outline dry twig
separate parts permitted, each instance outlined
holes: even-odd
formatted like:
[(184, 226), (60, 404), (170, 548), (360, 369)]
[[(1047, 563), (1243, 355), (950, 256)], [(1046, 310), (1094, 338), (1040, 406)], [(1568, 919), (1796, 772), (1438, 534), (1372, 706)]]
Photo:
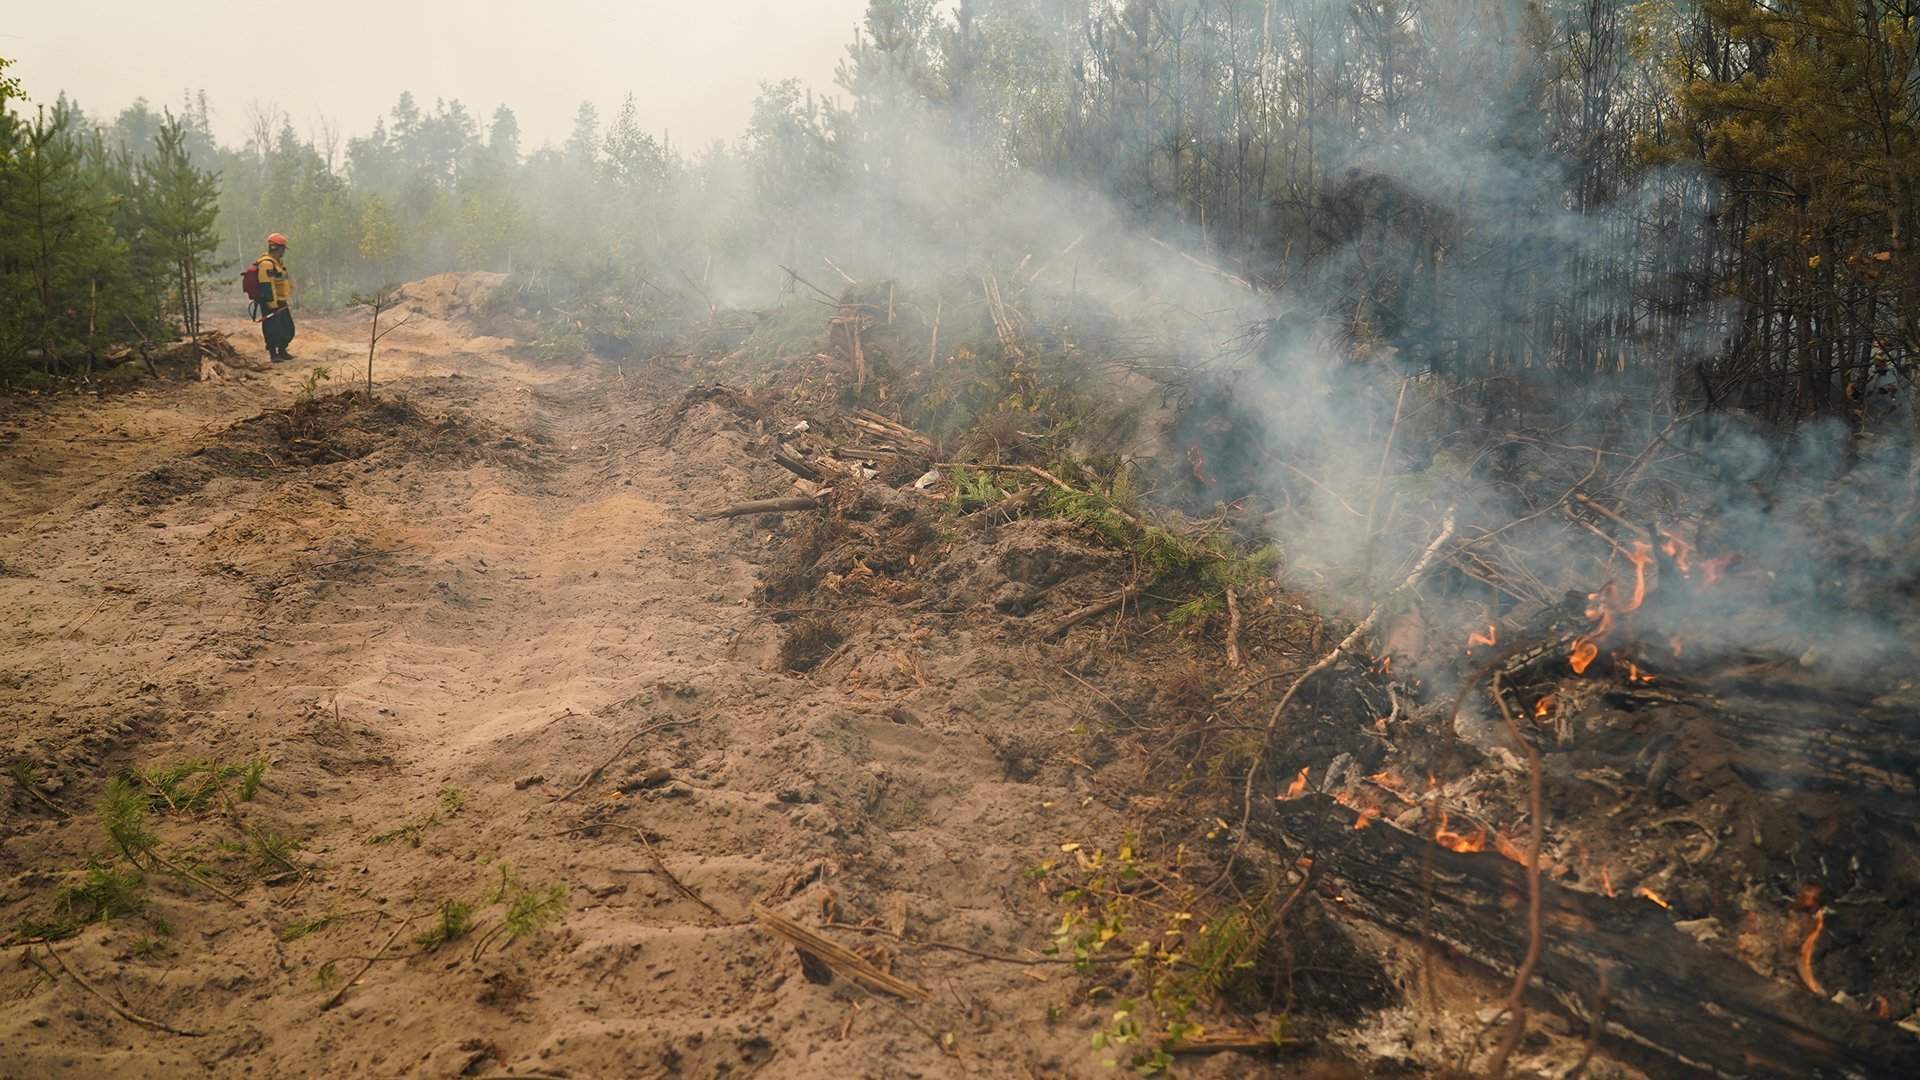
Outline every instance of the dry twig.
[(692, 718), (664, 721), (643, 728), (632, 733), (610, 757), (592, 770), (572, 789), (557, 798), (556, 802), (565, 802), (584, 789), (607, 768), (620, 758), (634, 742), (642, 736), (652, 732), (683, 725), (693, 722)]
[(1244, 665), (1239, 643), (1242, 624), (1242, 618), (1239, 603), (1234, 589), (1230, 586), (1225, 589), (1225, 599), (1229, 617), (1226, 644), (1226, 657), (1228, 667), (1233, 670), (1240, 670)]
[[(122, 1018), (141, 1026), (173, 1035), (185, 1037), (203, 1037), (205, 1032), (181, 1029), (135, 1013), (119, 1004), (66, 964), (50, 942), (43, 942), (46, 951), (65, 974), (90, 994), (104, 1003)], [(53, 974), (37, 961), (30, 950), (26, 957), (51, 979)]]
[(387, 952), (394, 942), (413, 920), (411, 916), (401, 922), (380, 949), (371, 957), (367, 958), (363, 966), (322, 1005), (321, 1011), (331, 1010), (341, 1003), (347, 993), (376, 963), (385, 958)]
[(888, 993), (911, 1000), (925, 1001), (930, 995), (929, 991), (884, 972), (856, 953), (759, 904), (754, 904), (752, 912), (764, 929), (786, 940), (801, 951), (813, 956), (835, 971), (868, 988)]

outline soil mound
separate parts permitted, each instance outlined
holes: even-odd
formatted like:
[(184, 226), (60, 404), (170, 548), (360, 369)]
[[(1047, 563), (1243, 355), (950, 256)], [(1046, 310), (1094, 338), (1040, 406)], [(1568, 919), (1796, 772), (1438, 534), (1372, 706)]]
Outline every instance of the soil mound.
[(506, 274), (483, 272), (449, 272), (435, 275), (405, 284), (400, 291), (406, 306), (425, 317), (445, 321), (463, 319), (470, 320), (480, 315), (493, 292), (508, 279)]
[[(494, 423), (459, 412), (433, 413), (403, 394), (372, 394), (358, 388), (300, 399), (289, 407), (265, 411), (231, 426), (195, 454), (225, 473), (256, 476), (268, 471), (292, 467), (311, 467), (390, 456), (396, 464), (411, 459), (431, 460), (453, 468), (483, 461), (526, 470), (533, 466), (532, 448), (520, 437)], [(164, 466), (142, 479), (173, 471)]]

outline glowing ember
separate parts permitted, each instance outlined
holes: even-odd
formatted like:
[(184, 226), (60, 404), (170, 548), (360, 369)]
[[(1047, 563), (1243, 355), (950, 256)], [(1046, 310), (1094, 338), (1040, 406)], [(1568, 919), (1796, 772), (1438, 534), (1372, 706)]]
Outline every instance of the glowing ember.
[(1372, 824), (1373, 820), (1379, 816), (1380, 810), (1379, 805), (1369, 804), (1361, 808), (1353, 827), (1356, 830), (1366, 829)]
[(1575, 641), (1569, 660), (1570, 666), (1574, 674), (1584, 674), (1599, 655), (1599, 648), (1593, 640), (1583, 637)]
[(1655, 676), (1643, 672), (1631, 661), (1627, 661), (1626, 665), (1630, 681), (1637, 683), (1650, 683), (1656, 680)]
[(1304, 793), (1307, 787), (1310, 767), (1303, 767), (1284, 794), (1278, 797), (1287, 800), (1296, 799)]
[(1477, 828), (1472, 835), (1464, 835), (1451, 831), (1449, 827), (1448, 816), (1443, 809), (1440, 813), (1439, 821), (1434, 834), (1435, 843), (1450, 850), (1461, 853), (1479, 852), (1485, 849), (1488, 831), (1483, 827)]
[(1550, 715), (1556, 708), (1555, 695), (1547, 694), (1536, 703), (1533, 714), (1536, 719), (1543, 719)]
[(1485, 646), (1490, 647), (1497, 644), (1497, 627), (1493, 624), (1488, 624), (1486, 631), (1483, 633), (1476, 631), (1470, 634), (1467, 640), (1469, 650), (1477, 646)]
[(1793, 905), (1793, 910), (1803, 912), (1811, 912), (1817, 910), (1820, 906), (1822, 891), (1820, 884), (1808, 884), (1801, 889)]
[(1817, 943), (1824, 929), (1825, 912), (1823, 908), (1814, 913), (1813, 926), (1799, 948), (1798, 972), (1803, 983), (1810, 991), (1821, 996), (1826, 996), (1813, 971), (1812, 964)]
[(1603, 891), (1606, 896), (1612, 899), (1616, 894), (1611, 879), (1609, 870), (1605, 867), (1602, 867), (1600, 874)]
[(1642, 897), (1651, 901), (1664, 909), (1670, 909), (1670, 905), (1661, 896), (1645, 885), (1640, 885), (1635, 888), (1633, 895), (1637, 897)]

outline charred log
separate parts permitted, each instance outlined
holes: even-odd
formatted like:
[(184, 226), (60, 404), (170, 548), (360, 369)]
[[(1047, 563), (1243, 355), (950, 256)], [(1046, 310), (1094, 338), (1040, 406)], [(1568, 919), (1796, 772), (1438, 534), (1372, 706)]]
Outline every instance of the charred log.
[[(1538, 1003), (1580, 1021), (1601, 970), (1608, 974), (1608, 1002), (1601, 1045), (1616, 1055), (1645, 1062), (1657, 1074), (1797, 1078), (1920, 1075), (1920, 1042), (1890, 1024), (1877, 1022), (1805, 990), (1758, 974), (1730, 956), (1714, 951), (1674, 927), (1667, 912), (1646, 900), (1584, 893), (1543, 881), (1544, 948), (1534, 972), (1533, 993)], [(1255, 819), (1253, 833), (1268, 843), (1307, 853), (1340, 897), (1327, 908), (1414, 937), (1423, 936), (1473, 964), (1509, 977), (1527, 952), (1525, 868), (1492, 852), (1460, 854), (1383, 823), (1355, 830), (1355, 814), (1326, 796), (1311, 795), (1275, 804), (1273, 815)]]

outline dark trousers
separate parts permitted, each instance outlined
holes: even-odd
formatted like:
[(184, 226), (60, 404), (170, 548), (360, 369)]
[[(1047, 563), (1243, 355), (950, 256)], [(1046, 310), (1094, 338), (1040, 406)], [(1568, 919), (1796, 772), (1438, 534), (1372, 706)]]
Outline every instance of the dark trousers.
[(275, 313), (269, 313), (261, 325), (266, 346), (272, 354), (285, 349), (295, 336), (295, 329), (290, 309), (282, 309)]

